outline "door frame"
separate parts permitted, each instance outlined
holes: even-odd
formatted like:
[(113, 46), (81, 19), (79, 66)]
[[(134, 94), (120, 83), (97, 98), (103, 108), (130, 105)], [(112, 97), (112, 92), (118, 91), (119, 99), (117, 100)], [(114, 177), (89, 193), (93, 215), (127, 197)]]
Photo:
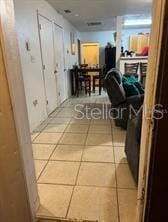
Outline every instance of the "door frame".
[(153, 116), (153, 112), (145, 112), (148, 110), (153, 110), (156, 103), (156, 98), (159, 70), (160, 59), (161, 47), (163, 28), (165, 8), (165, 4), (166, 0), (159, 1), (157, 0), (153, 0), (153, 23), (151, 31), (150, 48), (149, 53), (148, 68), (147, 73), (145, 93), (144, 104), (144, 114), (145, 118), (143, 118), (142, 129), (140, 155), (139, 178), (138, 194), (137, 201), (138, 199), (137, 210), (137, 221), (140, 222), (145, 220), (146, 207), (149, 196), (147, 191), (148, 189), (148, 182), (149, 174), (150, 160), (152, 145), (153, 135), (154, 121)]
[(42, 51), (41, 37), (40, 32), (40, 26), (39, 28), (40, 24), (39, 19), (39, 15), (41, 15), (38, 10), (37, 8), (36, 15), (37, 13), (37, 18), (38, 30), (39, 42), (40, 46), (40, 50), (41, 64), (42, 71), (43, 83), (45, 97), (45, 101), (46, 103), (45, 107), (47, 115), (48, 115), (47, 102), (47, 97), (45, 80), (44, 72), (43, 65), (44, 65)]
[[(14, 6), (13, 0), (0, 0), (0, 40), (2, 47), (2, 53), (5, 66), (5, 76), (9, 94), (7, 95), (10, 100), (11, 112), (7, 119), (12, 127), (5, 128), (6, 132), (12, 133), (14, 141), (12, 146), (8, 151), (8, 161), (5, 159), (1, 159), (0, 173), (4, 183), (0, 183), (0, 189), (1, 191), (5, 189), (7, 193), (11, 193), (17, 197), (14, 202), (9, 198), (1, 196), (1, 201), (3, 201), (1, 212), (0, 217), (2, 221), (9, 222), (11, 221), (10, 217), (12, 214), (12, 221), (17, 222), (20, 221), (31, 222), (35, 222), (36, 212), (39, 206), (39, 201), (33, 156), (28, 117), (24, 87), (19, 51), (17, 36), (15, 25)], [(14, 182), (13, 186), (7, 181)], [(10, 166), (11, 167), (7, 167), (6, 161)], [(2, 166), (6, 166), (4, 170)], [(16, 169), (14, 173), (12, 169)], [(22, 206), (25, 206), (23, 211)]]
[(164, 116), (162, 119), (155, 120), (155, 126), (153, 131), (154, 133), (152, 141), (150, 161), (149, 175), (148, 182), (147, 197), (148, 195), (145, 214), (145, 221), (147, 222), (164, 221), (168, 220), (167, 210), (168, 188), (168, 180), (166, 172), (167, 165), (168, 159), (168, 150), (166, 145), (167, 143), (167, 133), (166, 129), (168, 128), (168, 63), (167, 65), (168, 57), (168, 50), (167, 52), (168, 46), (168, 1), (165, 1), (165, 7), (163, 21), (163, 27), (164, 27), (163, 31), (161, 47), (161, 51), (159, 60), (159, 64), (158, 71), (159, 75), (156, 92), (156, 97), (155, 104), (161, 104), (163, 107), (161, 111), (163, 112)]
[[(22, 179), (25, 183), (24, 190), (24, 194), (26, 191), (26, 196), (24, 199), (27, 203), (27, 207), (28, 213), (31, 219), (28, 221), (32, 222), (35, 221), (35, 214), (39, 204), (34, 164), (31, 146), (30, 131), (29, 132), (28, 116), (26, 106), (26, 101), (24, 93), (24, 89), (21, 71), (21, 67), (20, 63), (18, 46), (15, 27), (13, 0), (0, 0), (0, 17), (1, 21), (0, 25), (3, 35), (3, 39), (1, 36), (1, 40), (3, 43), (3, 51), (4, 55), (10, 94), (12, 104), (12, 108), (14, 116), (15, 124), (17, 136), (19, 143), (18, 150), (21, 155), (22, 163), (20, 166), (23, 172)], [(161, 41), (163, 26), (163, 22), (164, 8), (165, 0), (160, 1), (156, 0), (153, 1), (154, 7), (154, 22), (156, 21), (155, 25), (153, 25), (153, 29), (152, 33), (154, 34), (153, 45), (150, 50), (150, 63), (148, 71), (147, 84), (146, 86), (149, 93), (150, 94), (146, 93), (145, 99), (145, 103), (151, 107), (156, 103), (155, 97), (156, 85), (157, 79), (160, 54)], [(149, 160), (151, 148), (152, 129), (153, 125), (151, 122), (151, 115), (149, 120), (143, 121), (142, 139), (142, 143), (141, 147), (142, 151), (142, 157), (143, 165), (141, 162), (140, 169), (140, 177), (141, 185), (139, 189), (139, 195), (138, 221), (140, 222), (144, 221), (143, 217), (147, 211), (145, 209), (149, 195), (145, 194), (145, 201), (142, 201), (142, 191), (144, 187), (148, 188), (148, 174), (144, 174), (144, 169), (147, 173), (150, 165)], [(14, 217), (12, 221), (19, 221), (17, 214), (15, 219)], [(4, 210), (8, 211), (10, 216), (10, 208)], [(27, 165), (28, 161), (30, 165), (30, 169)], [(149, 184), (153, 182), (149, 179)], [(5, 198), (3, 201), (6, 202)], [(20, 195), (22, 195), (20, 190)]]
[(79, 39), (77, 39), (77, 43), (78, 55), (78, 63), (80, 66), (82, 59), (81, 56), (82, 58), (81, 53), (81, 40)]
[[(65, 88), (66, 89), (67, 80), (68, 82), (66, 75), (65, 59), (65, 51), (64, 36), (64, 28), (56, 23), (57, 22), (53, 22), (53, 34), (54, 48), (54, 55), (56, 60), (55, 44), (54, 37), (54, 27), (56, 26), (62, 30), (62, 39), (63, 53), (63, 69), (64, 67), (63, 72), (63, 74), (65, 82), (64, 85), (65, 83), (64, 92), (64, 96), (67, 97), (66, 92)], [(65, 98), (64, 100), (57, 104), (59, 105), (65, 101), (67, 99)]]

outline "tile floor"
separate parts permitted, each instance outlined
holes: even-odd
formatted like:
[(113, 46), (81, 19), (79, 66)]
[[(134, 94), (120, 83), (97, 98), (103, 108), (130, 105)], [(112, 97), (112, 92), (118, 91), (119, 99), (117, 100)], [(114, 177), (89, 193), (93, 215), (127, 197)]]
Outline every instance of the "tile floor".
[[(107, 103), (107, 109), (109, 109), (108, 98), (105, 96), (94, 96), (92, 97), (73, 98), (67, 101), (63, 104), (43, 123), (38, 127), (32, 135), (33, 147), (38, 187), (40, 196), (41, 206), (38, 212), (38, 216), (43, 216), (72, 219), (105, 222), (135, 222), (137, 188), (134, 182), (129, 169), (124, 151), (125, 133), (126, 132), (116, 127), (111, 119), (88, 119), (86, 117), (80, 119), (84, 114), (91, 118), (92, 110), (86, 111), (86, 107), (93, 108), (99, 108), (103, 114), (104, 103)], [(94, 110), (94, 116), (98, 117), (98, 110)], [(78, 111), (74, 111), (77, 104)]]

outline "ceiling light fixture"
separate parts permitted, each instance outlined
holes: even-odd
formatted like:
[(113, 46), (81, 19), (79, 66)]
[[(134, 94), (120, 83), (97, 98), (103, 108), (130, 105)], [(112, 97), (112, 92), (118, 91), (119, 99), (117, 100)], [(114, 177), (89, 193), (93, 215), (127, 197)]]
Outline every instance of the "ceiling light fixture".
[(76, 17), (79, 17), (79, 14), (75, 14)]
[(152, 23), (152, 19), (136, 19), (134, 20), (125, 20), (124, 22), (124, 26), (135, 26), (138, 25), (136, 26), (143, 25), (151, 25)]

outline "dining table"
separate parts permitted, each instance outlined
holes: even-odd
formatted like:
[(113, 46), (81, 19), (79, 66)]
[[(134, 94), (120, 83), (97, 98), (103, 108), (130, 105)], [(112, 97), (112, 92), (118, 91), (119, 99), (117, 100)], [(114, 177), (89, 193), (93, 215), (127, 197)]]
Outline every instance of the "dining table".
[(79, 88), (79, 83), (78, 78), (79, 80), (79, 75), (82, 73), (86, 73), (91, 76), (91, 72), (93, 76), (99, 76), (99, 95), (101, 95), (102, 86), (101, 83), (100, 79), (101, 79), (102, 73), (102, 71), (103, 73), (102, 68), (91, 67), (81, 68), (76, 67), (70, 70), (71, 78), (71, 88), (72, 96), (78, 95), (79, 93), (78, 94)]

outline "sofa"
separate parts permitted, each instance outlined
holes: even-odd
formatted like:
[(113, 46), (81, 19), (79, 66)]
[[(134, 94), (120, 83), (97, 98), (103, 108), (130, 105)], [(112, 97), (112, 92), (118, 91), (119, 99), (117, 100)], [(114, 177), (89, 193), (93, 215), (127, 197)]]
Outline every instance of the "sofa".
[(140, 153), (140, 146), (141, 136), (142, 118), (142, 110), (140, 110), (140, 112), (136, 114), (138, 115), (133, 115), (128, 121), (127, 132), (126, 136), (125, 151), (130, 169), (132, 173), (134, 179), (137, 184), (138, 184), (139, 165)]

